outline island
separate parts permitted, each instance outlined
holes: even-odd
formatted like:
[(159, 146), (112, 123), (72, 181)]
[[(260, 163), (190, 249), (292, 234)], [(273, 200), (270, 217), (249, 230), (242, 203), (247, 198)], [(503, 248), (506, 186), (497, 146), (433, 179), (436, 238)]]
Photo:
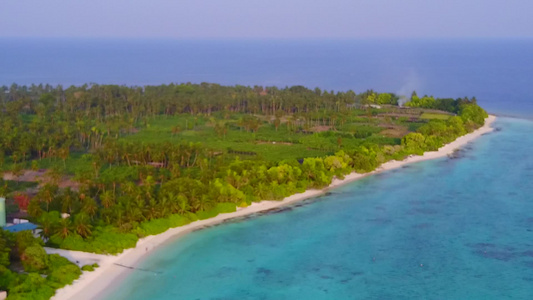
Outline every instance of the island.
[(413, 94), (408, 97), (369, 90), (362, 93), (325, 91), (298, 86), (282, 88), (274, 87), (184, 83), (155, 86), (134, 87), (96, 84), (69, 87), (42, 85), (0, 87), (0, 226), (0, 291), (6, 291), (8, 299), (63, 299), (95, 296), (122, 273), (133, 268), (136, 262), (166, 240), (209, 225), (319, 195), (329, 189), (365, 176), (414, 162), (453, 154), (454, 150), (479, 136), (492, 130), (489, 124), (495, 119), (479, 106), (475, 98), (443, 99)]

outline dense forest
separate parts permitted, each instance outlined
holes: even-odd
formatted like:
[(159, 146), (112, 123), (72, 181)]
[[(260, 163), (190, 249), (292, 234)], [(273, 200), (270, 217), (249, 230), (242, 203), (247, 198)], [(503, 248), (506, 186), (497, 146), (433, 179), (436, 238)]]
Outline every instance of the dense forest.
[[(189, 84), (137, 87), (95, 84), (66, 88), (40, 85), (0, 87), (0, 170), (4, 173), (0, 193), (8, 198), (10, 212), (27, 212), (29, 219), (40, 226), (42, 238), (48, 246), (100, 253), (117, 253), (134, 246), (140, 237), (163, 232), (167, 229), (235, 210), (256, 201), (278, 199), (312, 188), (328, 186), (334, 177), (340, 178), (352, 172), (370, 172), (386, 161), (434, 150), (482, 125), (487, 114), (473, 99), (438, 99), (428, 96), (420, 98), (415, 93), (400, 108), (398, 95), (368, 91), (362, 93), (325, 91), (297, 86), (284, 88), (268, 87), (224, 86), (209, 83)], [(0, 248), (10, 259), (0, 267), (1, 277), (9, 273), (9, 261), (23, 261), (16, 238), (0, 231), (6, 238), (0, 241)], [(0, 281), (0, 289), (14, 290), (29, 278)], [(40, 271), (50, 273), (54, 266)]]

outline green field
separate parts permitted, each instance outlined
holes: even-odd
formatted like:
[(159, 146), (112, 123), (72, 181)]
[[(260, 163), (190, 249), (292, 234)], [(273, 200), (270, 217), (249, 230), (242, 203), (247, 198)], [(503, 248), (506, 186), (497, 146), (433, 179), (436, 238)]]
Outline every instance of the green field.
[(429, 120), (448, 120), (451, 116), (447, 114), (437, 113), (432, 113), (424, 112), (420, 117), (420, 119)]
[[(256, 132), (248, 131), (239, 126), (239, 115), (228, 120), (203, 117), (192, 117), (188, 115), (166, 116), (158, 116), (147, 120), (146, 124), (136, 133), (123, 137), (124, 141), (139, 142), (148, 144), (169, 143), (177, 144), (185, 142), (200, 143), (213, 151), (226, 153), (239, 152), (250, 152), (250, 154), (239, 154), (247, 159), (257, 158), (272, 161), (279, 161), (287, 159), (299, 159), (307, 157), (321, 157), (332, 154), (345, 147), (354, 147), (362, 144), (366, 141), (379, 144), (398, 144), (400, 139), (391, 139), (378, 134), (384, 129), (378, 125), (382, 121), (378, 118), (371, 119), (357, 116), (361, 113), (357, 111), (352, 115), (348, 116), (349, 122), (339, 124), (334, 128), (326, 126), (330, 130), (313, 132), (317, 126), (310, 126), (309, 130), (293, 129), (289, 128), (286, 121), (280, 124), (277, 130), (272, 122), (262, 121)], [(227, 129), (226, 134), (217, 134), (214, 128), (215, 122), (224, 123)], [(176, 126), (180, 128), (179, 132), (172, 132)]]

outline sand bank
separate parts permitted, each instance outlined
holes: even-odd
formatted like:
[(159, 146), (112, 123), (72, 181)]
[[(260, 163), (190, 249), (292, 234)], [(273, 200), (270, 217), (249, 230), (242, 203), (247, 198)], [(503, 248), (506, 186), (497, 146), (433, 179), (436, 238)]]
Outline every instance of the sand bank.
[(437, 151), (427, 152), (420, 156), (411, 156), (401, 161), (390, 161), (383, 164), (375, 171), (363, 174), (354, 173), (347, 175), (343, 180), (334, 179), (330, 186), (321, 190), (309, 190), (303, 193), (293, 195), (280, 201), (263, 201), (244, 208), (239, 208), (236, 212), (218, 215), (214, 218), (196, 221), (184, 226), (170, 229), (161, 234), (140, 239), (135, 248), (128, 249), (116, 256), (101, 255), (67, 250), (47, 249), (47, 251), (61, 254), (68, 258), (72, 258), (80, 262), (96, 262), (101, 266), (92, 272), (86, 272), (74, 283), (59, 290), (52, 299), (98, 299), (102, 297), (104, 290), (114, 284), (119, 284), (118, 279), (131, 271), (142, 257), (148, 254), (156, 247), (198, 229), (217, 224), (229, 219), (236, 218), (268, 210), (323, 194), (328, 190), (373, 174), (401, 167), (408, 164), (442, 157), (452, 154), (454, 150), (463, 146), (480, 136), (494, 130), (491, 126), (496, 117), (491, 115), (485, 121), (485, 125), (474, 132), (458, 138), (453, 142), (444, 146)]

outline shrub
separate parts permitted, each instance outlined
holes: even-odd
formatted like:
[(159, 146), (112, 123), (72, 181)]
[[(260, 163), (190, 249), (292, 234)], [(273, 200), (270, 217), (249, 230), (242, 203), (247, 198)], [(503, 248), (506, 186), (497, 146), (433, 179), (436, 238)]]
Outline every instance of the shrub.
[(140, 226), (139, 226), (143, 236), (152, 235), (158, 234), (163, 232), (170, 228), (170, 221), (167, 219), (164, 218), (160, 219), (155, 219), (141, 223)]
[(21, 256), (21, 260), (25, 271), (28, 272), (42, 272), (48, 268), (48, 257), (44, 249), (39, 245), (33, 245), (26, 248)]
[(85, 265), (80, 269), (83, 271), (87, 271), (91, 272), (95, 270), (96, 269), (92, 266), (94, 265)]
[(60, 254), (50, 254), (49, 256), (48, 254), (49, 266), (49, 270), (54, 270), (63, 266), (72, 264), (69, 260), (64, 257), (59, 255)]
[(218, 212), (219, 213), (228, 213), (235, 212), (236, 210), (236, 205), (233, 203), (218, 203), (216, 207), (216, 209)]
[(69, 264), (67, 265), (63, 265), (58, 268), (51, 271), (47, 278), (48, 284), (55, 289), (61, 288), (71, 283), (75, 280), (81, 275), (81, 271), (79, 267), (73, 264)]
[(139, 237), (133, 233), (122, 233), (117, 230), (119, 229), (107, 226), (97, 228), (93, 234), (92, 238), (84, 240), (81, 236), (74, 234), (70, 235), (60, 243), (60, 248), (64, 249), (106, 254), (116, 254), (121, 252), (125, 249), (135, 247)]
[(218, 215), (218, 210), (215, 208), (211, 209), (210, 210), (197, 212), (196, 214), (199, 220), (202, 220), (214, 217)]
[(46, 284), (46, 279), (35, 273), (31, 273), (27, 275), (21, 276), (21, 283), (15, 286), (8, 291), (10, 300), (14, 299), (19, 300), (27, 299), (38, 300), (46, 300), (52, 297), (55, 293), (54, 288)]
[(191, 221), (190, 219), (184, 216), (177, 214), (173, 214), (168, 217), (168, 219), (172, 228), (182, 226), (190, 223)]

